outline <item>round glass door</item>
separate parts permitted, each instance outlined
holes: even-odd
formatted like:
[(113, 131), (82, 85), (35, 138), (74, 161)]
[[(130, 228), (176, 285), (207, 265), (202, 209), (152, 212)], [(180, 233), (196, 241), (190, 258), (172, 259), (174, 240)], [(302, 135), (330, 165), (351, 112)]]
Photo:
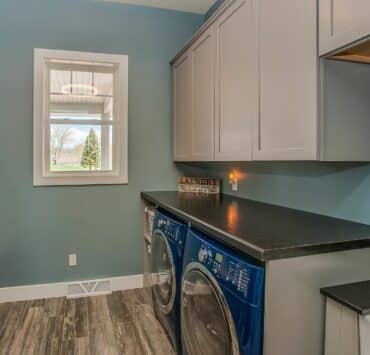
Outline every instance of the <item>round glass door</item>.
[(207, 269), (202, 270), (195, 268), (185, 273), (183, 284), (181, 310), (181, 317), (183, 341), (185, 348), (185, 353), (189, 355), (234, 355), (239, 354), (235, 330), (231, 316), (220, 289), (216, 285), (215, 281), (212, 280), (210, 275), (206, 275)]
[(164, 235), (160, 232), (154, 232), (152, 251), (152, 271), (153, 291), (155, 295), (155, 299), (163, 312), (168, 313), (172, 308), (175, 298), (176, 289), (175, 270), (172, 253), (169, 245)]

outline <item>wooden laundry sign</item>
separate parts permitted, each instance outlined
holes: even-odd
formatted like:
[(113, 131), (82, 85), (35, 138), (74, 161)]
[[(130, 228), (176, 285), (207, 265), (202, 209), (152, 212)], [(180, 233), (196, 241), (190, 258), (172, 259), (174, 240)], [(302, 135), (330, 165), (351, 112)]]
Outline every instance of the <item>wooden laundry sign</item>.
[(179, 178), (178, 185), (178, 191), (183, 192), (205, 193), (210, 194), (219, 194), (221, 190), (221, 180), (214, 178), (190, 177), (183, 176)]

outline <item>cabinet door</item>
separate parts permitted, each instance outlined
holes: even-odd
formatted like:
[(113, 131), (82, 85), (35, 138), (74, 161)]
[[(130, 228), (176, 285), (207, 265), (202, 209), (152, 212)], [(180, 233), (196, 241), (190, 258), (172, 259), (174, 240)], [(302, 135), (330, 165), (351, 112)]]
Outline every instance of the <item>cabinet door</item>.
[(256, 6), (259, 6), (259, 60), (260, 68), (259, 117), (255, 126), (254, 155), (255, 160), (317, 160), (317, 124), (318, 116), (317, 111), (318, 89), (317, 24), (317, 7), (316, 0), (255, 0)]
[(214, 99), (214, 77), (215, 73), (214, 69), (215, 53), (214, 27), (212, 25), (196, 42), (191, 48), (192, 60), (192, 89), (193, 111), (192, 134), (192, 158), (196, 161), (201, 161), (214, 160)]
[(174, 143), (173, 141), (174, 149), (174, 161), (184, 161), (191, 160), (192, 146), (192, 85), (192, 64), (191, 55), (190, 51), (184, 54), (174, 65), (173, 69), (174, 97)]
[(370, 35), (370, 0), (319, 0), (320, 8), (319, 7), (320, 29), (320, 55), (327, 54), (362, 38)]
[(258, 76), (256, 24), (252, 6), (251, 0), (238, 0), (217, 19), (215, 24), (216, 38), (216, 86), (215, 90), (216, 96), (216, 124), (215, 129), (216, 149), (215, 156), (216, 160), (252, 160), (253, 138), (252, 127), (258, 112)]

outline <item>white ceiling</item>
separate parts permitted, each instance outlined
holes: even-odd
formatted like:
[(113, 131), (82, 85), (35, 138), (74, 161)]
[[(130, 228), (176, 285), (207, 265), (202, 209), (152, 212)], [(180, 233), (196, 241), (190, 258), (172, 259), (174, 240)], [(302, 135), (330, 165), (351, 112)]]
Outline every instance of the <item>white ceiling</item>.
[(161, 8), (180, 11), (196, 13), (205, 14), (208, 10), (217, 0), (104, 0), (106, 1), (110, 1), (123, 3), (137, 5)]

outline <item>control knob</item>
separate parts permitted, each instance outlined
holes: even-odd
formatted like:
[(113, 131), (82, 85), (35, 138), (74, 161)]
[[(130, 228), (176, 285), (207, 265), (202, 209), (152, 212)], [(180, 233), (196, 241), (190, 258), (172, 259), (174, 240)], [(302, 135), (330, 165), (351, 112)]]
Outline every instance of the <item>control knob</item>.
[(205, 262), (206, 259), (208, 255), (207, 251), (204, 249), (200, 249), (198, 254), (198, 258), (200, 262)]

